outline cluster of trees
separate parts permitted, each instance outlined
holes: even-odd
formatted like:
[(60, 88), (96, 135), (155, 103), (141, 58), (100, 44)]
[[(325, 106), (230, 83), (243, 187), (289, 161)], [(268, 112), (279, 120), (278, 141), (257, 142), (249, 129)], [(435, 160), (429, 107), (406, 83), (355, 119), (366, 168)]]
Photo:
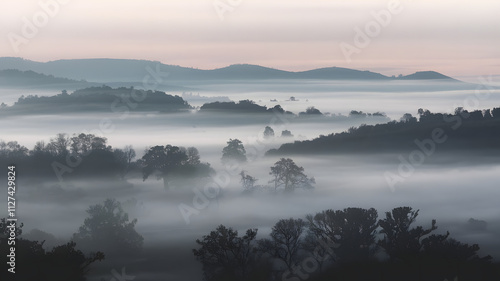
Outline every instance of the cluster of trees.
[[(374, 117), (388, 119), (385, 113), (378, 112), (374, 113), (365, 113), (361, 111), (352, 110), (348, 116), (323, 114), (322, 112), (313, 106), (309, 107), (304, 111), (296, 115), (289, 111), (285, 111), (279, 104), (271, 108), (267, 108), (266, 106), (261, 106), (250, 100), (241, 100), (238, 102), (218, 102), (206, 103), (200, 107), (200, 112), (216, 112), (239, 113), (266, 113), (285, 114), (289, 117), (327, 117), (343, 119)], [(291, 97), (290, 101), (296, 101), (294, 97)]]
[[(245, 193), (250, 193), (259, 190), (271, 190), (275, 192), (281, 187), (285, 192), (292, 192), (297, 188), (312, 189), (315, 182), (315, 178), (309, 178), (304, 172), (304, 168), (299, 166), (290, 158), (282, 158), (270, 168), (269, 174), (273, 178), (269, 182), (273, 186), (268, 186), (256, 185), (257, 179), (243, 171), (240, 173), (242, 185)], [(231, 139), (227, 142), (227, 146), (223, 148), (221, 160), (223, 164), (236, 163), (240, 164), (247, 161), (246, 151), (241, 141), (237, 139)], [(266, 131), (272, 130), (268, 125), (263, 135), (266, 136)], [(274, 130), (272, 134), (274, 137)]]
[[(136, 152), (130, 145), (120, 150), (107, 144), (107, 138), (85, 133), (70, 135), (60, 133), (47, 142), (41, 141), (37, 142), (32, 150), (20, 145), (17, 141), (5, 142), (0, 140), (0, 164), (7, 165), (14, 163), (22, 168), (26, 179), (54, 181), (61, 180), (69, 181), (73, 180), (95, 178), (114, 180), (124, 180), (126, 175), (131, 172), (140, 173), (144, 181), (152, 177), (163, 180), (164, 187), (168, 189), (173, 185), (196, 184), (196, 181), (205, 180), (215, 172), (209, 163), (201, 162), (199, 152), (195, 147), (187, 147), (168, 145), (159, 145), (148, 148), (142, 158), (136, 160)], [(257, 179), (243, 172), (242, 181), (245, 192), (251, 192), (263, 189), (275, 191), (279, 189), (289, 192), (299, 188), (310, 189), (314, 183), (314, 178), (309, 178), (304, 172), (304, 168), (296, 165), (292, 159), (281, 158), (271, 169), (269, 173), (272, 177), (270, 186), (255, 185)], [(241, 164), (247, 161), (246, 151), (241, 141), (237, 139), (230, 139), (222, 151), (222, 156), (221, 160), (223, 164), (237, 163)], [(269, 126), (265, 130), (273, 132)]]
[(20, 145), (17, 141), (5, 142), (0, 140), (0, 164), (6, 166), (14, 163), (22, 168), (26, 179), (38, 179), (42, 178), (49, 181), (64, 180), (69, 181), (84, 178), (104, 178), (114, 180), (123, 180), (129, 172), (135, 172), (142, 173), (143, 181), (153, 175), (159, 179), (163, 179), (165, 188), (169, 188), (169, 182), (183, 178), (201, 178), (210, 176), (213, 172), (210, 164), (201, 162), (198, 150), (194, 147), (185, 148), (169, 145), (152, 147), (147, 150), (142, 158), (135, 160), (137, 152), (129, 145), (122, 149), (114, 148), (107, 143), (107, 138), (84, 133), (71, 135), (59, 133), (47, 143), (43, 141), (37, 142), (32, 150)]
[(359, 111), (353, 110), (349, 113), (349, 117), (359, 118), (372, 117), (382, 117), (386, 118), (387, 117), (385, 113), (381, 112), (369, 113), (364, 113), (363, 111)]
[(341, 210), (327, 210), (299, 219), (292, 218), (279, 220), (272, 229), (269, 238), (257, 239), (258, 229), (248, 229), (243, 236), (239, 236), (237, 231), (222, 225), (196, 241), (199, 247), (193, 250), (193, 254), (202, 265), (205, 281), (223, 280), (407, 280), (452, 280), (456, 277), (460, 280), (497, 280), (500, 276), (500, 267), (491, 263), (491, 256), (481, 257), (477, 254), (480, 246), (465, 244), (449, 237), (449, 233), (444, 234), (430, 234), (438, 228), (434, 219), (430, 227), (414, 226), (419, 211), (408, 207), (399, 207), (385, 213), (385, 218), (379, 219), (376, 209), (348, 208)]
[(169, 189), (169, 183), (173, 180), (181, 180), (189, 178), (203, 178), (208, 177), (214, 172), (209, 163), (202, 163), (200, 160), (200, 156), (198, 150), (194, 147), (189, 147), (187, 148), (169, 145), (164, 146), (155, 146), (150, 148), (145, 154), (140, 161), (142, 168), (143, 180), (145, 181), (150, 175), (156, 175), (157, 179), (162, 179), (166, 189)]
[(241, 100), (238, 102), (218, 102), (207, 103), (203, 104), (200, 108), (200, 112), (224, 112), (247, 113), (270, 113), (289, 114), (293, 115), (293, 113), (286, 111), (279, 105), (277, 105), (271, 108), (267, 108), (266, 106), (261, 106), (257, 104), (251, 100)]
[[(65, 281), (69, 280), (84, 281), (93, 263), (102, 260), (106, 257), (111, 259), (128, 255), (136, 255), (142, 249), (143, 237), (135, 231), (136, 219), (130, 221), (127, 214), (123, 210), (120, 202), (113, 199), (107, 199), (103, 203), (90, 206), (87, 211), (88, 216), (82, 225), (69, 242), (53, 247), (50, 251), (44, 247), (45, 241), (30, 240), (23, 238), (22, 223), (15, 227), (16, 238), (15, 243), (15, 280), (25, 281), (38, 280)], [(11, 245), (7, 243), (11, 230), (7, 219), (3, 218), (0, 221), (0, 252), (9, 254)], [(9, 280), (14, 275), (6, 270), (11, 267), (8, 263), (10, 258), (3, 254), (0, 258), (2, 262), (0, 276), (2, 280)]]
[(143, 237), (135, 230), (135, 226), (138, 220), (134, 219), (130, 220), (128, 214), (124, 211), (120, 202), (114, 199), (106, 199), (103, 203), (90, 206), (87, 210), (88, 216), (79, 228), (77, 232), (73, 234), (72, 241), (76, 242), (80, 248), (89, 251), (102, 251), (108, 256), (114, 257), (131, 254), (136, 254), (141, 251), (143, 244)]
[(479, 121), (495, 119), (500, 119), (500, 108), (487, 109), (481, 110), (475, 110), (470, 112), (466, 110), (462, 107), (455, 108), (454, 114), (433, 113), (426, 109), (418, 108), (419, 121), (426, 123), (432, 123), (441, 122), (444, 120), (455, 120), (458, 115), (465, 121)]
[(240, 181), (244, 190), (244, 193), (251, 193), (257, 191), (269, 191), (276, 192), (280, 189), (287, 193), (292, 192), (298, 188), (309, 190), (314, 188), (315, 180), (314, 178), (309, 178), (304, 172), (304, 168), (295, 164), (293, 160), (289, 158), (282, 158), (274, 164), (270, 169), (269, 175), (273, 178), (268, 182), (272, 185), (255, 185), (258, 179), (248, 174), (244, 171), (240, 172), (241, 179)]
[(267, 155), (275, 155), (309, 153), (359, 152), (408, 151), (416, 148), (415, 140), (432, 139), (433, 133), (437, 128), (442, 132), (447, 141), (439, 146), (440, 150), (450, 150), (465, 149), (469, 150), (482, 149), (500, 149), (500, 108), (473, 111), (469, 112), (461, 108), (457, 108), (453, 114), (432, 113), (428, 110), (418, 109), (419, 118), (413, 116), (409, 113), (404, 114), (399, 121), (392, 121), (384, 124), (368, 125), (362, 125), (356, 128), (352, 127), (344, 132), (321, 136), (315, 139), (284, 144), (279, 148), (268, 151)]
[(114, 89), (106, 85), (101, 87), (92, 87), (79, 90), (69, 94), (64, 89), (60, 94), (53, 96), (41, 96), (35, 95), (21, 96), (15, 104), (9, 107), (5, 106), (0, 113), (26, 113), (30, 114), (47, 113), (62, 113), (80, 111), (85, 111), (114, 112), (124, 114), (133, 111), (181, 112), (193, 109), (182, 97), (169, 95), (164, 92), (147, 90), (148, 91), (122, 87)]
[(23, 168), (23, 172), (26, 177), (39, 177), (51, 180), (72, 179), (91, 176), (92, 177), (103, 177), (115, 179), (122, 179), (128, 172), (136, 167), (137, 163), (132, 162), (136, 155), (135, 151), (131, 146), (127, 146), (123, 149), (114, 148), (107, 144), (107, 138), (85, 133), (70, 135), (59, 133), (47, 143), (43, 141), (38, 141), (32, 150), (30, 150), (16, 141), (12, 141), (8, 142), (0, 141), (0, 164), (7, 165), (14, 163)]
[(305, 112), (301, 112), (300, 111), (299, 116), (315, 116), (315, 115), (319, 116), (323, 115), (320, 110), (316, 109), (313, 105), (312, 107), (308, 107)]
[[(271, 126), (266, 126), (263, 133), (263, 137), (266, 139), (271, 139), (275, 137), (275, 133)], [(288, 130), (282, 130), (281, 135), (282, 139), (283, 138), (293, 137), (293, 134)]]
[(246, 151), (242, 142), (238, 139), (231, 139), (227, 142), (227, 146), (224, 147), (222, 151), (222, 156), (221, 160), (223, 164), (227, 164), (231, 162), (242, 163), (247, 162)]

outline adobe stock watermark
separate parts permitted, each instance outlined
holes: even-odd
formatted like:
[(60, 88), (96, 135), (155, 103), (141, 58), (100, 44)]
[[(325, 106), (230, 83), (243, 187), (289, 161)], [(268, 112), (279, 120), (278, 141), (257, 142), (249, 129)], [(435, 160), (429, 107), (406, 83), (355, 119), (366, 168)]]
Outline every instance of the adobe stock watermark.
[[(449, 138), (444, 129), (438, 127), (433, 129), (429, 137), (423, 140), (415, 139), (414, 142), (417, 148), (411, 152), (405, 157), (401, 154), (398, 156), (399, 164), (395, 172), (387, 171), (384, 173), (384, 177), (388, 185), (392, 192), (395, 192), (395, 187), (398, 183), (402, 183), (414, 174), (416, 168), (424, 164), (426, 160), (436, 152), (438, 145), (445, 143)], [(480, 106), (480, 102), (488, 99), (494, 91), (494, 88), (490, 85), (494, 83), (491, 75), (486, 78), (481, 76), (477, 79), (481, 83), (475, 88), (474, 94), (466, 97), (461, 104), (454, 104), (454, 107), (452, 111), (456, 108), (477, 108)], [(469, 118), (469, 113), (461, 111), (454, 115), (444, 115), (443, 119), (445, 123), (450, 123), (453, 131), (458, 130), (463, 124), (464, 119)]]
[(226, 12), (233, 12), (238, 7), (242, 4), (243, 0), (216, 0), (213, 2), (213, 6), (220, 20), (220, 21), (224, 21)]
[(39, 0), (38, 3), (39, 8), (30, 18), (26, 17), (21, 17), (22, 25), (19, 33), (9, 32), (7, 36), (12, 48), (16, 54), (20, 52), (20, 47), (27, 44), (38, 35), (41, 29), (47, 26), (51, 19), (58, 15), (60, 11), (62, 6), (67, 4), (72, 0)]
[[(130, 116), (130, 111), (134, 109), (147, 98), (147, 91), (154, 91), (159, 88), (157, 87), (166, 81), (163, 79), (169, 76), (169, 72), (162, 72), (160, 69), (160, 64), (156, 64), (156, 68), (155, 70), (148, 66), (145, 69), (148, 74), (143, 77), (142, 84), (144, 91), (139, 91), (133, 88), (129, 94), (122, 94), (113, 101), (110, 106), (111, 113), (120, 114), (116, 118), (120, 120), (124, 120)], [(54, 161), (51, 166), (62, 186), (64, 184), (63, 175), (67, 173), (72, 173), (84, 160), (84, 159), (92, 151), (90, 150), (85, 153), (79, 154), (75, 152), (71, 152), (66, 155), (65, 162), (64, 164), (57, 161)], [(116, 128), (116, 126), (111, 118), (101, 118), (96, 129), (86, 130), (81, 133), (92, 134), (96, 136), (104, 136), (113, 133)]]
[[(231, 178), (241, 173), (242, 169), (241, 163), (236, 162), (232, 162), (225, 165), (223, 170), (218, 172), (213, 176), (211, 177), (211, 181), (206, 184), (203, 189), (196, 187), (192, 189), (194, 196), (191, 204), (180, 203), (178, 206), (179, 211), (186, 224), (190, 224), (192, 215), (198, 215), (209, 206), (212, 200), (217, 199), (221, 190), (229, 185)], [(258, 133), (256, 143), (245, 146), (247, 153), (247, 162), (253, 162), (267, 149), (269, 140), (265, 139), (264, 136)], [(273, 110), (274, 117), (270, 121), (269, 126), (277, 126), (278, 130), (284, 128), (289, 122), (286, 115)]]
[(352, 44), (344, 42), (340, 42), (340, 48), (347, 62), (352, 62), (351, 56), (354, 54), (359, 54), (371, 44), (373, 38), (378, 37), (381, 33), (383, 28), (387, 27), (392, 22), (393, 16), (400, 14), (404, 8), (399, 0), (390, 0), (387, 4), (386, 8), (378, 11), (371, 11), (370, 13), (373, 19), (365, 23), (364, 27), (354, 26), (354, 36), (352, 42)]

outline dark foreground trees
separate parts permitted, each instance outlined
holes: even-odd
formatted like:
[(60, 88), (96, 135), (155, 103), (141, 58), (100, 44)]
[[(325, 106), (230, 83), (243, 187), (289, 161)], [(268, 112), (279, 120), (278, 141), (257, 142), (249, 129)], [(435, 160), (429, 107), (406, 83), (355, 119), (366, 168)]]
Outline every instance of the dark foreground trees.
[(205, 280), (259, 280), (254, 278), (260, 270), (256, 263), (256, 245), (255, 240), (257, 233), (257, 229), (248, 229), (244, 235), (240, 237), (237, 230), (220, 225), (208, 235), (204, 236), (201, 240), (195, 240), (200, 247), (199, 249), (193, 249), (193, 253), (197, 260), (202, 263)]
[(257, 229), (249, 229), (244, 237), (238, 236), (238, 232), (222, 225), (197, 242), (200, 248), (192, 250), (198, 261), (202, 263), (205, 280), (280, 280), (287, 281), (312, 280), (375, 280), (387, 281), (406, 280), (410, 281), (431, 280), (441, 281), (448, 280), (474, 281), (478, 280), (495, 281), (500, 280), (500, 265), (491, 263), (491, 256), (480, 257), (478, 253), (479, 246), (465, 244), (449, 237), (449, 233), (443, 234), (431, 234), (436, 228), (436, 220), (432, 221), (431, 227), (413, 226), (418, 212), (409, 207), (400, 207), (387, 212), (385, 218), (378, 220), (376, 209), (350, 208), (339, 210), (326, 210), (313, 215), (308, 215), (305, 220), (292, 218), (279, 220), (274, 226), (268, 238), (256, 239)]
[(290, 218), (279, 220), (274, 226), (270, 234), (270, 239), (263, 239), (259, 241), (260, 249), (261, 251), (270, 255), (284, 264), (286, 269), (291, 271), (300, 261), (300, 253), (303, 249), (303, 233), (307, 224), (301, 219), (296, 219)]
[[(0, 221), (0, 253), (2, 253), (0, 259), (2, 263), (0, 275), (0, 280), (12, 280), (25, 281), (40, 280), (63, 281), (71, 280), (80, 281), (86, 280), (86, 276), (90, 269), (91, 264), (104, 259), (104, 254), (101, 252), (97, 252), (86, 255), (76, 248), (76, 243), (72, 241), (62, 245), (54, 247), (49, 252), (43, 248), (44, 242), (34, 241), (27, 240), (19, 237), (15, 240), (15, 244), (8, 245), (8, 238), (11, 230), (7, 228), (9, 224), (4, 217)], [(8, 271), (10, 259), (7, 256), (14, 245), (15, 249), (15, 274)], [(22, 234), (22, 224), (15, 228), (15, 232), (18, 236)]]
[(335, 251), (334, 261), (343, 263), (357, 261), (366, 261), (374, 258), (375, 249), (375, 237), (377, 226), (377, 212), (374, 208), (369, 209), (357, 208), (347, 208), (343, 210), (328, 210), (320, 212), (315, 215), (308, 215), (306, 218), (309, 224), (309, 230), (316, 239), (326, 239), (332, 241), (338, 245)]
[(400, 259), (401, 260), (410, 259), (418, 255), (422, 248), (422, 239), (433, 231), (437, 229), (436, 222), (434, 219), (430, 228), (425, 229), (421, 226), (410, 228), (415, 221), (418, 214), (419, 210), (414, 211), (411, 207), (400, 207), (394, 209), (390, 212), (386, 212), (386, 218), (380, 220), (379, 224), (382, 229), (381, 232), (385, 236), (377, 244), (382, 247), (392, 260)]

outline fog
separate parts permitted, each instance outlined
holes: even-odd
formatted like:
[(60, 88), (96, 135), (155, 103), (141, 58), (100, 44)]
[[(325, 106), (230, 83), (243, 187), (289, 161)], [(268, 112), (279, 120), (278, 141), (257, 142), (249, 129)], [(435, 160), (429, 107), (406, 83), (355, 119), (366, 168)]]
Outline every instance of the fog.
[[(258, 179), (257, 184), (266, 185), (271, 178), (268, 170), (280, 157), (265, 157), (265, 152), (286, 142), (309, 139), (336, 132), (341, 132), (364, 123), (377, 123), (381, 120), (327, 120), (314, 118), (305, 120), (274, 120), (272, 115), (267, 116), (189, 113), (169, 114), (133, 112), (125, 117), (111, 111), (105, 114), (75, 114), (31, 115), (4, 117), (0, 118), (0, 139), (6, 141), (16, 140), (31, 150), (38, 140), (48, 141), (58, 133), (77, 134), (82, 132), (93, 133), (108, 138), (108, 144), (117, 149), (132, 144), (140, 159), (146, 148), (157, 145), (193, 146), (199, 149), (201, 161), (210, 163), (218, 174), (230, 175), (230, 181), (222, 186), (217, 197), (210, 200), (208, 206), (191, 216), (188, 225), (179, 210), (179, 204), (193, 205), (194, 190), (204, 186), (173, 185), (169, 191), (165, 189), (161, 180), (151, 177), (144, 182), (139, 174), (127, 174), (125, 182), (111, 182), (94, 179), (66, 182), (49, 182), (23, 177), (22, 167), (18, 167), (17, 217), (25, 224), (24, 233), (37, 229), (53, 234), (62, 241), (68, 241), (87, 216), (86, 210), (91, 205), (102, 203), (107, 198), (115, 198), (120, 201), (130, 217), (139, 219), (135, 230), (144, 237), (144, 251), (132, 260), (107, 260), (92, 267), (89, 280), (112, 279), (111, 269), (126, 267), (128, 275), (133, 275), (138, 280), (201, 280), (201, 265), (195, 261), (191, 249), (196, 247), (195, 241), (221, 224), (235, 228), (241, 233), (250, 228), (259, 228), (258, 238), (265, 237), (279, 219), (292, 217), (299, 218), (327, 209), (341, 209), (349, 207), (376, 208), (380, 219), (394, 207), (410, 206), (421, 211), (415, 225), (430, 226), (432, 218), (438, 220), (436, 233), (445, 234), (448, 230), (452, 237), (464, 243), (479, 243), (481, 255), (491, 254), (498, 262), (500, 258), (500, 216), (498, 180), (500, 165), (499, 159), (468, 153), (442, 153), (438, 150), (409, 177), (391, 189), (383, 173), (397, 170), (399, 163), (398, 154), (356, 154), (291, 156), (297, 165), (304, 167), (305, 173), (316, 180), (315, 190), (309, 191), (299, 190), (290, 195), (261, 192), (243, 195), (239, 173), (242, 169)], [(385, 112), (389, 118), (397, 120), (406, 112), (416, 115), (418, 108), (425, 108), (435, 112), (450, 112), (458, 106), (465, 106), (468, 110), (500, 107), (500, 90), (471, 89), (440, 90), (442, 85), (415, 86), (415, 90), (401, 90), (409, 86), (409, 81), (393, 87), (377, 84), (349, 85), (344, 82), (333, 85), (328, 82), (308, 81), (307, 83), (252, 85), (243, 83), (198, 85), (200, 95), (209, 97), (226, 96), (235, 101), (249, 99), (270, 107), (279, 104), (286, 110), (297, 113), (313, 106), (325, 113), (348, 115), (351, 110), (361, 110), (365, 112)], [(220, 161), (222, 149), (230, 138), (239, 138), (252, 155), (247, 163), (230, 168), (224, 166)], [(21, 94), (51, 95), (56, 93), (2, 89), (0, 93), (12, 93), (1, 97), (9, 105)], [(262, 133), (267, 125), (273, 127), (277, 136), (274, 140), (263, 140)], [(472, 229), (468, 223), (469, 218), (486, 221), (486, 229)], [(102, 119), (111, 120), (114, 129), (105, 132), (99, 126)], [(291, 130), (294, 138), (278, 138), (282, 130)], [(6, 191), (0, 194), (0, 209), (6, 209)], [(288, 101), (292, 95), (299, 101)]]

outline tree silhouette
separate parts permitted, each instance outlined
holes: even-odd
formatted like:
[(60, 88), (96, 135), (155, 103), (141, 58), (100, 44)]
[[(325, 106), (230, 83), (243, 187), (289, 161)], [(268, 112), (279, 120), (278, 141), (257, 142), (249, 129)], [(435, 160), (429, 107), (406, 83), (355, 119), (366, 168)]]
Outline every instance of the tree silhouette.
[(241, 141), (237, 139), (231, 139), (227, 142), (227, 146), (223, 148), (221, 161), (224, 163), (229, 163), (230, 161), (234, 161), (239, 163), (246, 162), (247, 160), (246, 155), (246, 151)]
[(338, 262), (343, 262), (364, 261), (373, 258), (374, 251), (373, 246), (375, 241), (375, 237), (377, 226), (377, 212), (374, 208), (369, 209), (355, 208), (347, 208), (343, 210), (328, 210), (320, 212), (313, 216), (308, 214), (307, 218), (310, 232), (318, 239), (333, 241), (337, 246), (334, 252)]
[(45, 263), (49, 265), (55, 269), (51, 272), (52, 276), (44, 280), (78, 280), (82, 281), (86, 280), (85, 276), (90, 271), (89, 266), (94, 262), (103, 260), (105, 256), (102, 252), (94, 253), (87, 257), (79, 250), (75, 249), (76, 245), (75, 241), (71, 241), (66, 244), (54, 247), (51, 251), (46, 253)]
[(58, 133), (55, 138), (51, 138), (49, 144), (47, 144), (46, 150), (47, 150), (52, 154), (56, 156), (65, 156), (67, 155), (69, 151), (69, 147), (71, 143), (71, 140), (67, 134), (63, 133)]
[(20, 145), (17, 141), (13, 141), (7, 142), (0, 140), (0, 158), (9, 159), (23, 159), (27, 157), (28, 155), (29, 150), (24, 146)]
[(292, 271), (295, 266), (300, 262), (299, 252), (302, 248), (302, 235), (307, 224), (301, 219), (296, 219), (290, 218), (288, 219), (280, 219), (273, 227), (270, 235), (272, 239), (263, 239), (259, 241), (259, 245), (262, 251), (269, 253), (273, 257), (283, 262), (286, 266), (288, 270)]
[[(80, 281), (84, 281), (92, 263), (105, 259), (102, 252), (91, 253), (87, 256), (75, 248), (77, 243), (73, 242), (54, 247), (50, 252), (44, 249), (44, 242), (32, 241), (19, 237), (22, 233), (22, 223), (14, 229), (16, 234), (15, 247), (16, 262), (15, 271), (15, 280), (23, 281), (40, 280), (63, 281), (71, 280)], [(12, 245), (8, 245), (9, 228), (7, 229), (8, 223), (4, 217), (0, 221), (0, 252), (8, 254)], [(7, 255), (2, 255), (0, 259), (2, 263), (0, 275), (0, 280), (12, 280), (12, 274), (6, 270), (9, 268)]]
[(319, 116), (323, 115), (320, 110), (319, 110), (313, 106), (309, 107), (308, 107), (305, 112), (301, 112), (300, 111), (299, 116)]
[(103, 204), (98, 204), (90, 206), (87, 211), (89, 217), (85, 219), (83, 225), (79, 228), (78, 232), (73, 235), (73, 240), (82, 245), (87, 249), (102, 249), (107, 253), (116, 254), (136, 252), (142, 249), (143, 237), (135, 231), (135, 226), (138, 219), (129, 220), (128, 214), (124, 212), (120, 202), (113, 199), (106, 199)]
[(274, 164), (275, 165), (270, 168), (272, 172), (268, 173), (275, 178), (270, 182), (274, 182), (275, 192), (279, 186), (284, 186), (284, 190), (289, 193), (299, 187), (308, 188), (312, 188), (312, 183), (315, 183), (314, 178), (309, 179), (304, 173), (304, 168), (297, 166), (293, 160), (289, 158), (282, 158)]
[(201, 247), (198, 249), (193, 249), (193, 253), (197, 260), (202, 263), (205, 280), (246, 280), (249, 276), (253, 268), (252, 267), (255, 257), (255, 240), (257, 233), (257, 229), (248, 229), (243, 237), (238, 237), (238, 232), (230, 228), (220, 225), (208, 235), (204, 236), (201, 240), (197, 238), (196, 243)]
[(124, 149), (114, 149), (113, 153), (117, 163), (121, 172), (120, 173), (121, 178), (123, 179), (128, 172), (129, 172), (132, 167), (132, 161), (135, 157), (136, 156), (136, 152), (135, 151), (131, 145), (127, 145)]
[(263, 134), (265, 139), (273, 138), (275, 135), (274, 131), (270, 126), (266, 126)]
[(244, 172), (246, 171), (241, 171), (240, 173), (241, 179), (240, 181), (244, 189), (244, 193), (245, 192), (249, 193), (254, 191), (255, 189), (255, 184), (258, 180), (256, 178), (249, 175)]
[(160, 172), (157, 179), (162, 178), (164, 182), (164, 187), (168, 189), (168, 180), (167, 176), (177, 167), (181, 166), (188, 158), (185, 152), (176, 146), (166, 145), (168, 146), (155, 146), (149, 149), (146, 153), (142, 158), (144, 165), (142, 170), (143, 174), (143, 180), (146, 180), (150, 175), (156, 171)]
[(199, 154), (197, 149), (193, 147), (187, 148), (168, 145), (166, 146), (155, 146), (149, 149), (141, 159), (142, 165), (143, 180), (146, 180), (151, 174), (156, 174), (157, 179), (163, 179), (164, 187), (169, 190), (169, 179), (176, 177), (194, 178), (197, 177), (208, 177), (213, 171), (213, 170), (208, 163), (201, 163)]
[(417, 122), (417, 118), (415, 117), (413, 117), (413, 115), (409, 113), (405, 113), (400, 119), (400, 122), (408, 122), (415, 123)]
[(201, 164), (199, 152), (197, 148), (193, 147), (188, 147), (186, 151), (187, 159), (186, 163), (189, 165), (197, 165)]
[(477, 252), (479, 251), (480, 247), (476, 244), (471, 245), (462, 243), (452, 238), (449, 238), (449, 232), (445, 235), (436, 235), (434, 234), (422, 240), (423, 254), (428, 257), (445, 259), (464, 262), (468, 261), (477, 260), (489, 261), (492, 257), (488, 256), (480, 258)]
[[(327, 210), (306, 216), (306, 221), (292, 218), (279, 220), (273, 227), (269, 237), (254, 242), (258, 229), (249, 229), (244, 237), (238, 236), (238, 232), (221, 225), (197, 242), (200, 248), (192, 250), (196, 259), (202, 263), (205, 280), (308, 280), (315, 281), (338, 280), (467, 280), (477, 280), (494, 281), (500, 280), (500, 264), (491, 262), (491, 256), (481, 257), (477, 254), (480, 246), (465, 244), (450, 238), (448, 234), (427, 236), (435, 227), (426, 230), (421, 227), (410, 228), (418, 214), (409, 207), (400, 207), (386, 213), (386, 218), (377, 222), (377, 213), (376, 209), (350, 208), (339, 210)], [(386, 245), (375, 240), (378, 227), (382, 228), (381, 233), (386, 236), (383, 240), (388, 241), (387, 236), (397, 233), (396, 252), (385, 246), (392, 253), (399, 253), (398, 258), (389, 260), (379, 258), (375, 256), (378, 244)]]
[(86, 155), (93, 151), (98, 150), (110, 150), (110, 147), (107, 146), (107, 138), (103, 137), (99, 137), (92, 134), (86, 134), (82, 133), (78, 135), (74, 135), (71, 139), (71, 145), (70, 143), (72, 153), (82, 155)]
[(433, 231), (437, 229), (436, 220), (432, 220), (431, 228), (425, 230), (421, 225), (411, 229), (410, 227), (415, 221), (418, 214), (419, 210), (413, 211), (411, 207), (399, 207), (394, 209), (390, 212), (386, 212), (386, 218), (379, 220), (379, 224), (382, 229), (380, 233), (384, 234), (384, 238), (378, 241), (378, 245), (383, 248), (392, 260), (400, 259), (403, 260), (412, 259), (418, 255), (423, 245), (421, 239)]

